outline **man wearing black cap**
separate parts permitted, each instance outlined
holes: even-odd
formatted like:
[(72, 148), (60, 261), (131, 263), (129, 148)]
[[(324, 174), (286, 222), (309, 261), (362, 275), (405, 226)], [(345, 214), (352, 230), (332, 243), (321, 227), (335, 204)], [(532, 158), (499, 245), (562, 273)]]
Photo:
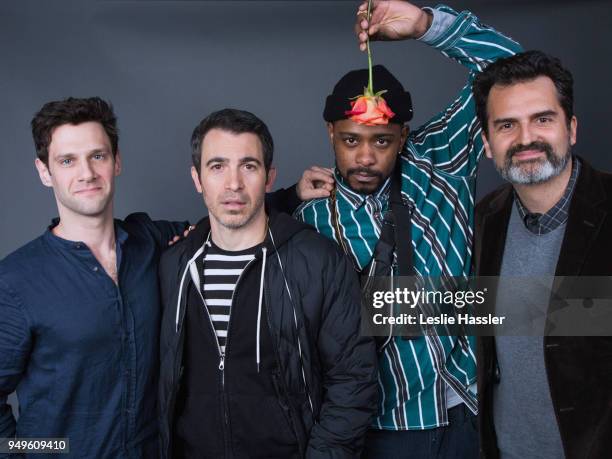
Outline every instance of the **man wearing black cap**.
[[(418, 39), (467, 67), (470, 72), (468, 83), (449, 106), (411, 134), (405, 123), (412, 118), (412, 106), (409, 94), (389, 71), (380, 65), (373, 68), (374, 92), (387, 90), (382, 96), (393, 114), (387, 124), (372, 125), (355, 115), (352, 102), (368, 84), (367, 69), (349, 72), (339, 80), (326, 102), (324, 117), (335, 153), (336, 167), (334, 171), (314, 167), (306, 171), (296, 190), (301, 198), (320, 197), (303, 204), (294, 212), (296, 217), (316, 227), (318, 231), (338, 242), (351, 259), (356, 270), (364, 274), (435, 276), (446, 278), (470, 275), (476, 165), (484, 150), (470, 88), (472, 79), (487, 63), (520, 51), (520, 45), (491, 28), (484, 26), (469, 12), (458, 13), (446, 7), (422, 9), (401, 0), (374, 1), (370, 21), (366, 21), (366, 5), (360, 5), (356, 27), (361, 49), (365, 50), (367, 37), (387, 40)], [(390, 336), (380, 343), (380, 398), (379, 413), (366, 440), (365, 457), (372, 458), (477, 457), (476, 411), (476, 366), (473, 337), (460, 336), (442, 337), (434, 334), (410, 340)], [(387, 269), (379, 263), (384, 242), (393, 249), (387, 255)], [(325, 183), (317, 189), (313, 184), (318, 180)]]

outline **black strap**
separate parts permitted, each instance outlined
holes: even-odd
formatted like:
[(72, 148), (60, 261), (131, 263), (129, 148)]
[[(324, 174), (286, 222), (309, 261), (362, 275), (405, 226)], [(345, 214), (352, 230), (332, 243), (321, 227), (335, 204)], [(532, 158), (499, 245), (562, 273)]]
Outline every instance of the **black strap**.
[(389, 211), (386, 212), (383, 223), (380, 239), (387, 243), (395, 246), (397, 257), (399, 276), (411, 276), (415, 273), (413, 261), (412, 232), (411, 218), (412, 210), (411, 206), (404, 202), (401, 193), (401, 160), (399, 157), (392, 176), (389, 204)]

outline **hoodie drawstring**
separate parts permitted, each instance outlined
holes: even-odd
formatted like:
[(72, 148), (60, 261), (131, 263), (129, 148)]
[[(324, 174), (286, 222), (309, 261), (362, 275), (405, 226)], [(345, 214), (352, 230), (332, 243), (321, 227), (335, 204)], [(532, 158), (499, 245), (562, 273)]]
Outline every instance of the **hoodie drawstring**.
[(267, 247), (262, 247), (263, 255), (263, 259), (261, 272), (260, 285), (259, 299), (257, 320), (256, 339), (256, 358), (257, 370), (259, 374), (260, 368), (260, 342), (261, 320), (263, 298), (264, 280), (266, 263), (267, 255)]

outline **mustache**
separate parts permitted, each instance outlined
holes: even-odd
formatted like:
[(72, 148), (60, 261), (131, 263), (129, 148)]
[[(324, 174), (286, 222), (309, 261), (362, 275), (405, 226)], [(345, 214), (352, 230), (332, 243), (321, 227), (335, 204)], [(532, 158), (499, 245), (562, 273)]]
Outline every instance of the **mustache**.
[(553, 149), (551, 145), (545, 142), (539, 141), (534, 141), (527, 145), (519, 144), (512, 147), (507, 151), (506, 156), (507, 161), (510, 161), (513, 156), (524, 151), (538, 151), (542, 152), (546, 154), (547, 158), (550, 158), (553, 153)]
[(351, 168), (346, 171), (347, 177), (351, 175), (359, 174), (363, 174), (365, 175), (378, 177), (379, 179), (383, 179), (383, 174), (379, 171), (378, 171), (364, 167), (359, 167), (355, 168)]

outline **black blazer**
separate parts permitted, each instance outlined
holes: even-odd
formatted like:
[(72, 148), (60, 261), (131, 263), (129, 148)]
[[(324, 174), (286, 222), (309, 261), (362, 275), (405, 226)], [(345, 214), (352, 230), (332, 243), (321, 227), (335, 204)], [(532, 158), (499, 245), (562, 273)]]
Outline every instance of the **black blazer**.
[[(546, 336), (543, 341), (545, 363), (553, 404), (566, 458), (603, 458), (612, 455), (612, 337), (568, 337)], [(581, 158), (582, 166), (570, 205), (569, 216), (556, 270), (556, 276), (612, 276), (612, 175), (595, 170)], [(507, 184), (490, 193), (476, 206), (475, 225), (475, 274), (482, 276), (499, 276), (513, 200), (512, 186)], [(479, 337), (477, 341), (479, 420), (482, 458), (498, 458), (498, 453), (492, 407), (493, 384), (498, 381), (497, 362), (494, 337)]]

